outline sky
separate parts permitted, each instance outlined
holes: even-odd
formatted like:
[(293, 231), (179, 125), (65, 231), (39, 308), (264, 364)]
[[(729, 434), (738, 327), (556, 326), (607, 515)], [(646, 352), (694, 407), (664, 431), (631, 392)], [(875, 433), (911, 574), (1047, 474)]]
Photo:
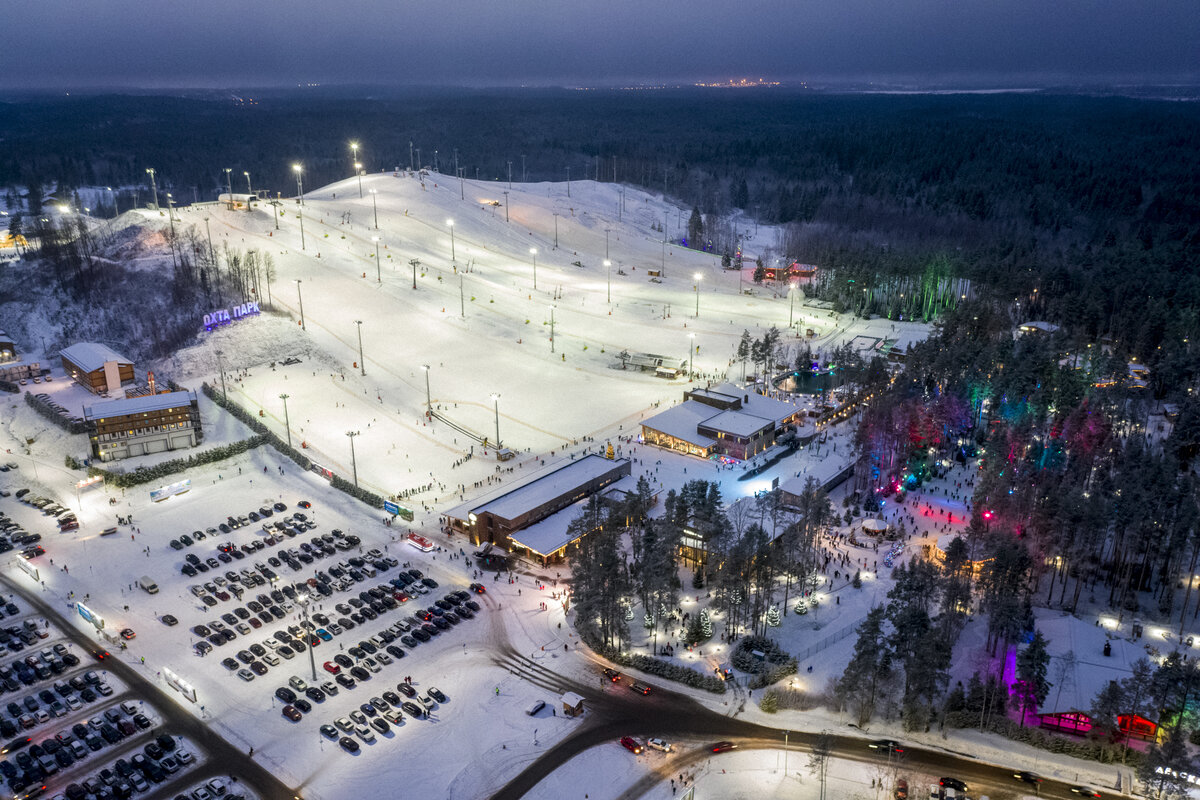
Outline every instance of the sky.
[(6, 7), (0, 49), (0, 87), (11, 89), (114, 87), (241, 87), (315, 84), (602, 85), (752, 78), (779, 80), (1022, 83), (1110, 81), (1193, 82), (1200, 76), (1200, 12), (1194, 0), (708, 0), (287, 0), (24, 0)]

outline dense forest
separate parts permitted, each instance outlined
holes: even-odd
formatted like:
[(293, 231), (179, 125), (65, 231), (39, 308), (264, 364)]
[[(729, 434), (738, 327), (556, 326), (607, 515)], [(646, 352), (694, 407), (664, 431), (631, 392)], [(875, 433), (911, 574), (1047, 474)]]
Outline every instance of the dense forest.
[[(14, 199), (27, 186), (34, 205), (56, 187), (59, 197), (77, 186), (113, 186), (108, 198), (122, 208), (148, 199), (147, 167), (155, 167), (161, 191), (172, 191), (177, 202), (212, 198), (225, 187), (228, 167), (239, 191), (248, 172), (255, 188), (294, 193), (293, 162), (303, 162), (306, 186), (318, 186), (352, 172), (351, 140), (361, 143), (357, 156), (368, 171), (420, 164), (432, 170), (486, 180), (614, 180), (664, 193), (704, 215), (706, 235), (730, 231), (737, 214), (786, 225), (781, 254), (824, 266), (821, 296), (863, 313), (931, 317), (958, 298), (944, 296), (954, 281), (969, 281), (973, 291), (1019, 303), (1020, 315), (1057, 321), (1083, 340), (1111, 336), (1122, 351), (1151, 363), (1184, 358), (1177, 345), (1200, 334), (1200, 276), (1194, 268), (1200, 251), (1200, 112), (1192, 104), (1074, 96), (884, 96), (685, 90), (649, 92), (532, 90), (448, 91), (325, 90), (246, 96), (91, 96), (25, 100), (0, 106), (0, 182)], [(711, 245), (727, 251), (737, 244), (726, 235)], [(683, 234), (670, 220), (668, 233)]]

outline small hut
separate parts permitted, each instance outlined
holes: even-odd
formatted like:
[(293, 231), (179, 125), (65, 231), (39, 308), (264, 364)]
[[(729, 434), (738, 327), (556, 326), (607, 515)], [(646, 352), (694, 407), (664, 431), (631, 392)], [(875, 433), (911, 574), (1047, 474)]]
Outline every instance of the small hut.
[(583, 714), (584, 709), (583, 704), (584, 698), (573, 692), (566, 692), (561, 699), (563, 712), (565, 716), (572, 717), (577, 717)]

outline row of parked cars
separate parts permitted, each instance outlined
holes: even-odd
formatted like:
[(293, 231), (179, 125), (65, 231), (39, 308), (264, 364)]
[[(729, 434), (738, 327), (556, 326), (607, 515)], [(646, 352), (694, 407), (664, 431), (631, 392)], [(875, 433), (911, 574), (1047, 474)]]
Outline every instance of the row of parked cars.
[[(49, 632), (44, 622), (32, 619), (25, 619), (19, 624), (0, 626), (0, 647), (14, 653), (23, 651), (26, 647), (31, 646), (41, 639), (48, 638)], [(5, 608), (14, 607), (10, 602)]]
[[(0, 695), (18, 691), (22, 686), (31, 686), (39, 681), (46, 680), (52, 676), (61, 674), (68, 668), (76, 666), (80, 663), (79, 657), (73, 653), (65, 643), (57, 643), (51, 648), (45, 648), (39, 653), (33, 653), (6, 665), (0, 666)], [(4, 732), (0, 727), (0, 735), (9, 735)]]
[(122, 800), (147, 791), (195, 763), (195, 756), (187, 749), (183, 747), (171, 736), (164, 733), (159, 735), (131, 757), (119, 758), (87, 779), (69, 784), (61, 795), (57, 795), (54, 800)]
[(114, 745), (126, 738), (153, 727), (152, 721), (133, 703), (126, 702), (109, 708), (85, 722), (80, 722), (36, 743), (28, 736), (12, 739), (3, 749), (6, 759), (0, 762), (0, 772), (11, 789), (18, 792), (30, 786), (39, 784), (48, 777), (70, 767), (105, 747)]
[[(185, 555), (181, 573), (190, 577), (215, 569), (219, 569), (222, 563), (228, 564), (279, 544), (316, 527), (302, 512), (296, 512), (291, 519), (264, 525), (264, 537), (251, 540), (239, 546), (226, 542), (219, 543), (216, 554), (204, 557), (191, 553)], [(302, 569), (302, 564), (311, 564), (315, 559), (334, 554), (339, 550), (349, 550), (362, 544), (359, 537), (336, 530), (330, 534), (314, 537), (313, 541), (302, 543), (298, 549), (289, 548), (269, 557), (268, 562), (277, 569), (285, 563), (294, 570)], [(195, 531), (191, 536), (183, 535), (168, 544), (178, 550), (216, 533), (210, 527), (209, 532)]]
[(9, 701), (5, 707), (8, 716), (0, 716), (0, 723), (5, 736), (12, 735), (22, 731), (28, 731), (54, 718), (60, 718), (74, 711), (80, 710), (85, 703), (95, 702), (101, 697), (112, 696), (113, 689), (101, 675), (93, 670), (81, 675), (75, 675), (69, 680), (57, 680), (52, 688), (45, 688), (34, 694), (24, 697), (21, 702)]
[[(409, 682), (403, 681), (397, 684), (397, 692), (387, 690), (365, 702), (346, 716), (335, 719), (333, 723), (321, 724), (320, 731), (323, 736), (337, 741), (344, 751), (355, 754), (360, 748), (357, 738), (369, 743), (376, 741), (375, 731), (387, 735), (393, 727), (404, 725), (404, 712), (415, 719), (427, 718), (430, 712), (439, 705), (449, 702), (449, 698), (438, 688), (431, 686), (421, 694)], [(300, 718), (299, 713), (289, 714), (285, 705), (284, 716), (297, 722)]]
[[(34, 396), (43, 403), (43, 405), (53, 411), (65, 422), (74, 427), (82, 427), (86, 425), (85, 420), (55, 401), (48, 393), (39, 393)], [(47, 382), (51, 382), (51, 376), (47, 374), (41, 378)], [(21, 384), (25, 385), (25, 380), (21, 380)]]

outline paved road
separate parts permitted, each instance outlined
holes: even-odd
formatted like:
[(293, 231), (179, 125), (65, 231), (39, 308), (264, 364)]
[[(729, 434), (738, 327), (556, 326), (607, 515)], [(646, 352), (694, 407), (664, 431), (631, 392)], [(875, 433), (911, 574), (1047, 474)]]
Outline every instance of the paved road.
[[(159, 711), (163, 719), (163, 727), (188, 738), (207, 754), (209, 760), (198, 769), (184, 774), (178, 780), (188, 782), (223, 775), (236, 776), (263, 800), (294, 800), (298, 794), (253, 760), (242, 750), (232, 745), (195, 717), (181, 709), (174, 698), (125, 662), (113, 657), (104, 660), (101, 666), (118, 676), (134, 694), (147, 700)], [(14, 582), (6, 575), (0, 575), (0, 581), (63, 631), (65, 636), (82, 648), (86, 661), (89, 651), (98, 644), (73, 625), (39, 595)], [(154, 793), (153, 797), (166, 796), (166, 786)]]
[[(574, 691), (584, 696), (587, 714), (579, 729), (549, 749), (493, 795), (491, 800), (517, 800), (573, 757), (597, 745), (615, 746), (621, 736), (660, 736), (669, 740), (703, 738), (735, 741), (740, 749), (782, 749), (785, 731), (720, 714), (707, 708), (689, 696), (656, 686), (650, 697), (638, 695), (619, 684), (611, 684), (603, 690), (581, 686), (510, 650), (502, 650), (495, 660), (520, 677), (551, 690)], [(969, 783), (972, 795), (1003, 790), (1020, 792), (1023, 787), (1013, 777), (1014, 769), (982, 763), (968, 755), (922, 748), (908, 748), (902, 756), (892, 756), (901, 777), (908, 773), (956, 777)], [(720, 758), (705, 747), (686, 749), (668, 757), (662, 769), (645, 776), (620, 796), (620, 800), (635, 800), (657, 785), (709, 757)], [(832, 757), (887, 767), (887, 757), (868, 748), (863, 738), (832, 735)], [(789, 748), (799, 751), (793, 756), (797, 767), (807, 764), (807, 755), (819, 736), (819, 732), (791, 730), (788, 737)], [(1075, 798), (1068, 783), (1046, 780), (1041, 787), (1042, 798)], [(1108, 785), (1095, 787), (1106, 796), (1118, 796)], [(920, 788), (911, 782), (913, 796), (920, 795)]]

